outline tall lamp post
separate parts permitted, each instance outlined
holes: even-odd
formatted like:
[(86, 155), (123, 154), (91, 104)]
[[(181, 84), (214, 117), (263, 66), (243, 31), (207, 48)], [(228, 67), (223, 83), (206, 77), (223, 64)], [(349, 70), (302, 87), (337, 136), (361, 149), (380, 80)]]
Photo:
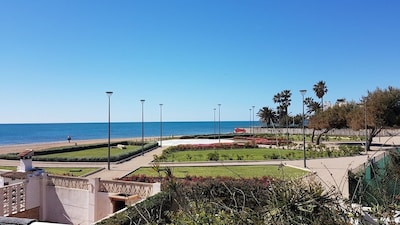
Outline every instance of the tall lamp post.
[(108, 170), (110, 170), (110, 101), (111, 95), (114, 93), (110, 91), (107, 91), (106, 93), (108, 97), (108, 162), (107, 160), (108, 164), (107, 164), (108, 166)]
[(306, 165), (306, 154), (305, 137), (305, 127), (304, 120), (305, 122), (304, 107), (304, 97), (306, 93), (307, 90), (300, 90), (300, 92), (302, 96), (302, 107), (303, 105), (302, 114), (302, 123), (303, 139), (303, 148), (304, 164), (304, 168), (308, 167)]
[(142, 157), (144, 154), (144, 104), (145, 100), (143, 99), (141, 100), (140, 100), (142, 104)]
[(216, 130), (216, 108), (212, 109), (214, 110), (214, 136), (215, 138)]
[(359, 103), (358, 105), (363, 107), (364, 109), (364, 121), (365, 137), (365, 152), (367, 155), (368, 149), (368, 138), (367, 121), (367, 102), (365, 98), (363, 101), (363, 103)]
[(367, 121), (367, 102), (365, 98), (363, 101), (364, 102), (358, 103), (359, 106), (364, 108), (364, 121), (365, 137), (365, 154), (367, 154), (368, 150), (368, 138)]
[(250, 117), (249, 120), (249, 124), (250, 134), (252, 134), (252, 112), (251, 114), (252, 109), (250, 107), (249, 112)]
[(159, 104), (160, 106), (160, 147), (162, 147), (162, 108), (163, 104)]
[(219, 117), (218, 128), (219, 132), (218, 130), (218, 134), (219, 144), (221, 142), (220, 137), (220, 110), (221, 104), (218, 104), (219, 112)]
[(367, 99), (365, 99), (364, 104), (364, 115), (365, 119), (364, 117), (365, 121), (364, 121), (365, 123), (365, 151), (366, 155), (369, 148), (368, 136), (367, 123)]
[(252, 109), (253, 109), (252, 122), (252, 135), (254, 139), (254, 115), (255, 111), (253, 110), (255, 110), (255, 106), (253, 104)]

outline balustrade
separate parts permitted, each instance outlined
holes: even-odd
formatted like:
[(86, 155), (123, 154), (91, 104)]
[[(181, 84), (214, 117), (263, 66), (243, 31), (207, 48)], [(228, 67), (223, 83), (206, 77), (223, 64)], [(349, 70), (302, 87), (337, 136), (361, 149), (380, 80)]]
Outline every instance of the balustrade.
[(138, 195), (142, 198), (146, 198), (151, 195), (152, 195), (153, 189), (153, 184), (147, 183), (134, 182), (124, 181), (109, 181), (103, 180), (105, 181), (100, 181), (100, 187), (99, 191), (102, 192), (119, 193), (129, 195), (133, 195), (137, 194)]
[(0, 216), (7, 216), (18, 213), (24, 211), (25, 211), (26, 203), (26, 183), (22, 182), (5, 186), (0, 188)]
[(88, 179), (86, 178), (69, 177), (65, 176), (53, 176), (49, 175), (48, 178), (48, 186), (55, 186), (69, 188), (81, 189), (85, 190), (89, 190), (88, 181)]

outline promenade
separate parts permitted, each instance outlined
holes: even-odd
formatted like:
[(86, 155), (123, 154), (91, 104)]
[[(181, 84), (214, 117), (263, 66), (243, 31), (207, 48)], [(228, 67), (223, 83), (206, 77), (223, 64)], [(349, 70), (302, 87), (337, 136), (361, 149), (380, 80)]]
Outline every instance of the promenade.
[[(249, 161), (237, 161), (186, 163), (165, 163), (160, 166), (219, 166), (242, 165), (276, 165), (281, 163), (285, 165), (308, 170), (315, 173), (326, 187), (334, 187), (340, 191), (345, 198), (349, 198), (347, 176), (347, 170), (356, 168), (367, 162), (369, 158), (382, 154), (385, 150), (385, 144), (400, 145), (400, 137), (380, 137), (378, 141), (374, 139), (374, 145), (367, 154), (350, 157), (311, 159), (306, 159), (306, 168), (304, 168), (304, 160), (287, 160)], [(110, 170), (107, 169), (107, 162), (93, 163), (81, 162), (83, 163), (66, 163), (33, 161), (33, 167), (94, 167), (103, 169), (88, 176), (90, 178), (100, 178), (104, 180), (110, 180), (123, 177), (135, 170), (144, 166), (151, 166), (153, 160), (155, 155), (161, 155), (162, 151), (171, 145), (194, 143), (201, 143), (207, 140), (207, 143), (218, 142), (218, 140), (209, 140), (195, 139), (191, 140), (183, 139), (184, 140), (176, 139), (163, 141), (163, 146), (146, 153), (142, 156), (137, 157), (122, 163), (110, 163)], [(0, 160), (0, 164), (5, 166), (9, 165), (16, 166), (20, 163), (18, 161)], [(220, 140), (224, 142), (231, 140)]]

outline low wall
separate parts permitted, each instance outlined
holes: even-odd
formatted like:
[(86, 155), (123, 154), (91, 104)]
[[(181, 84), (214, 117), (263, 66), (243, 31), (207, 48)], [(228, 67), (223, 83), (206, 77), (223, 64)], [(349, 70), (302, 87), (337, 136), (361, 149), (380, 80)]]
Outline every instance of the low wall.
[[(113, 199), (117, 196), (137, 196), (138, 200), (144, 199), (159, 192), (161, 187), (160, 183), (153, 184), (136, 182), (105, 180), (73, 177), (63, 176), (52, 176), (45, 174), (38, 176), (29, 176), (26, 181), (6, 186), (0, 188), (0, 216), (9, 216), (23, 218), (28, 218), (57, 223), (86, 225), (91, 224), (113, 213), (115, 209)], [(129, 200), (126, 204), (133, 204)]]
[(136, 182), (119, 181), (94, 179), (59, 176), (44, 176), (44, 181), (46, 185), (44, 189), (46, 193), (42, 193), (44, 197), (43, 201), (42, 220), (61, 223), (76, 224), (82, 224), (80, 225), (90, 224), (107, 216), (114, 212), (113, 203), (110, 197), (117, 194), (130, 195), (137, 195), (144, 199), (160, 191), (160, 183), (153, 184)]

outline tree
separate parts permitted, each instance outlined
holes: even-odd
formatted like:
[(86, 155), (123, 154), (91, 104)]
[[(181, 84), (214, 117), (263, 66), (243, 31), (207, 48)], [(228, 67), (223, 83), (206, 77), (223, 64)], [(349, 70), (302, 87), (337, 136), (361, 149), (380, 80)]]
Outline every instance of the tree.
[(257, 116), (259, 117), (261, 122), (263, 122), (267, 124), (272, 121), (276, 121), (277, 115), (276, 117), (276, 112), (272, 109), (268, 107), (264, 107), (257, 112)]
[[(308, 98), (305, 98), (304, 103), (307, 107), (307, 109), (306, 114), (310, 116), (316, 113), (316, 112), (321, 110), (321, 104), (315, 101), (314, 100), (314, 99), (310, 97), (306, 97)], [(314, 143), (315, 131), (316, 129), (314, 128), (312, 132), (311, 141), (313, 143)]]
[(315, 113), (315, 115), (310, 118), (309, 123), (309, 128), (313, 128), (318, 130), (322, 130), (322, 132), (318, 135), (316, 143), (319, 146), (322, 135), (327, 133), (328, 132), (333, 129), (339, 129), (346, 128), (347, 126), (347, 119), (346, 119), (349, 112), (353, 109), (355, 104), (347, 104), (342, 106), (336, 105), (334, 106), (329, 108), (324, 111), (320, 110)]
[(291, 94), (292, 94), (290, 90), (285, 90), (278, 93), (273, 97), (273, 102), (278, 104), (277, 110), (279, 117), (279, 118), (281, 125), (283, 120), (285, 117), (287, 121), (288, 109), (289, 105), (290, 107), (291, 101)]
[(313, 89), (316, 95), (320, 100), (321, 98), (321, 106), (322, 106), (321, 108), (323, 109), (323, 98), (324, 96), (328, 91), (327, 87), (324, 81), (320, 81), (316, 84), (315, 84)]
[(307, 110), (306, 114), (310, 114), (309, 115), (313, 114), (322, 108), (322, 105), (319, 103), (315, 101), (314, 100), (314, 99), (310, 97), (306, 97), (308, 98), (305, 98), (304, 102), (305, 106), (306, 104)]
[(374, 137), (375, 137), (380, 133), (383, 128), (388, 127), (400, 127), (400, 89), (390, 86), (386, 89), (382, 89), (378, 88), (372, 92), (368, 91), (367, 96), (363, 97), (361, 103), (357, 105), (349, 114), (347, 119), (348, 121), (348, 126), (355, 130), (365, 129), (367, 126), (368, 133), (366, 142), (366, 146), (367, 152), (370, 148), (370, 145)]

